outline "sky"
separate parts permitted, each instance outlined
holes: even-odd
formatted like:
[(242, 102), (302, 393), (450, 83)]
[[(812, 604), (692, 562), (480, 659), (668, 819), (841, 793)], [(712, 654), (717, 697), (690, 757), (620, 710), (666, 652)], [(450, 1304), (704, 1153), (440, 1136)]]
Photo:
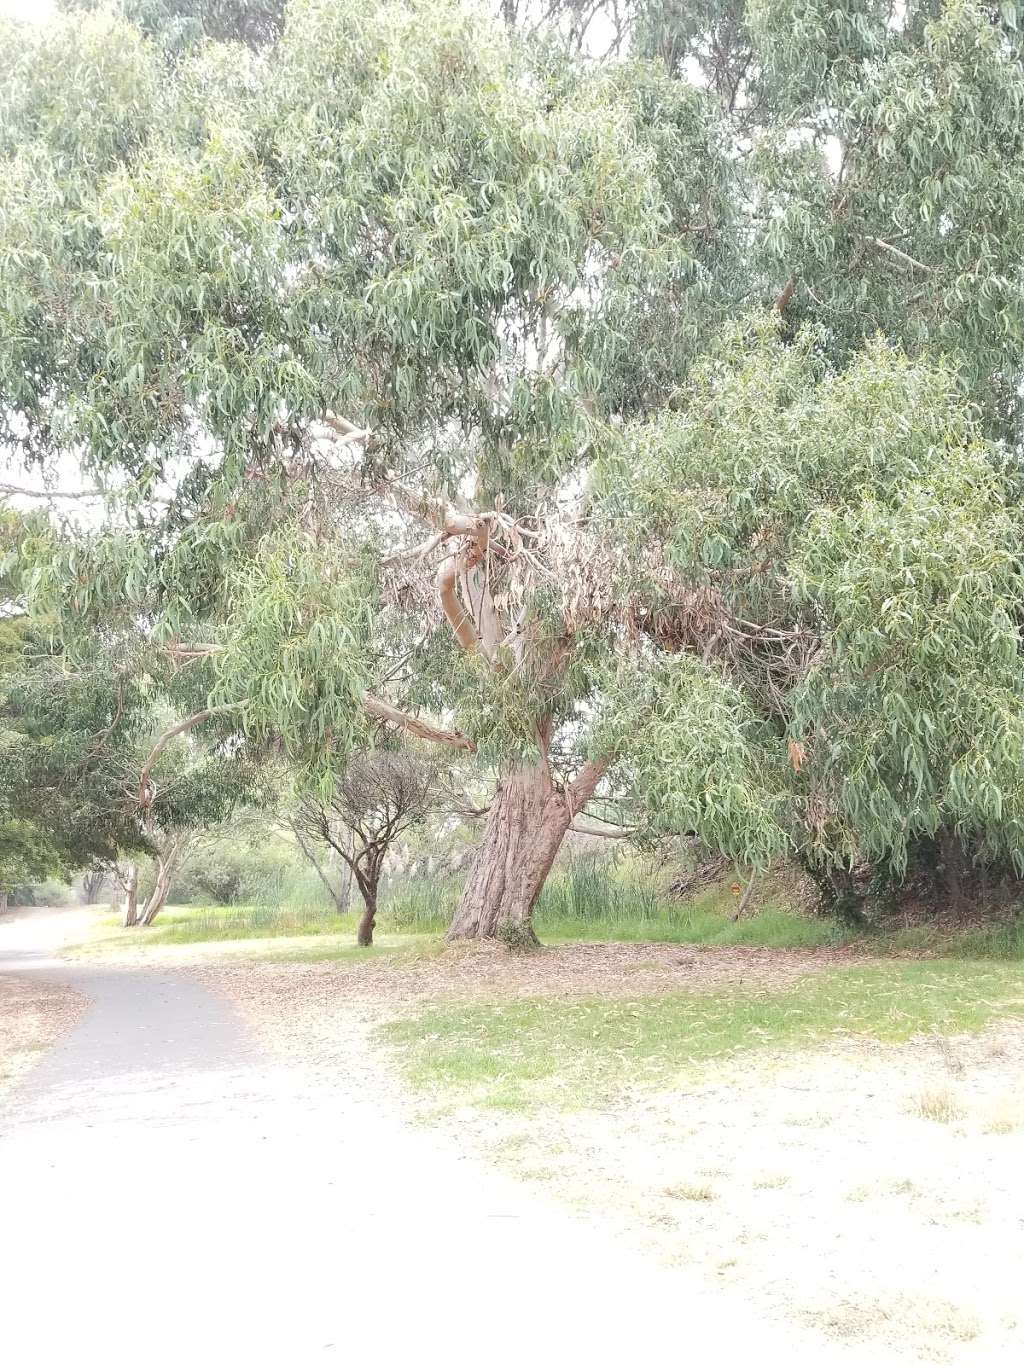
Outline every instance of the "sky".
[(54, 10), (53, 0), (0, 0), (0, 17), (12, 17), (24, 20), (43, 20), (50, 16)]

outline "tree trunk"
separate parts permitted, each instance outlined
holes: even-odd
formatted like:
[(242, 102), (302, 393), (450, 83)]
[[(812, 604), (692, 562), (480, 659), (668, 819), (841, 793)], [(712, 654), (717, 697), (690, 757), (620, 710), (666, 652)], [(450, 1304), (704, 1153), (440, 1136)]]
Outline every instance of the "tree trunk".
[(106, 868), (91, 868), (84, 875), (82, 881), (82, 894), (83, 902), (88, 905), (93, 905), (98, 902), (106, 876)]
[(545, 766), (517, 769), (500, 781), (486, 819), (483, 837), (447, 936), (450, 940), (470, 938), (495, 938), (502, 924), (509, 922), (522, 926), (528, 936), (532, 935), (532, 911), (574, 815), (566, 794), (554, 787)]
[[(333, 894), (338, 915), (346, 915), (351, 908), (353, 875), (350, 867), (334, 847), (328, 849), (328, 863), (333, 865), (336, 889)], [(351, 835), (343, 831), (340, 837), (351, 852), (352, 846)]]
[(170, 888), (171, 876), (173, 869), (170, 859), (157, 858), (157, 876), (152, 890), (138, 922), (145, 927), (150, 926), (166, 903)]
[(373, 932), (375, 925), (375, 918), (377, 907), (377, 894), (376, 887), (360, 886), (360, 890), (365, 907), (359, 921), (357, 929), (357, 946), (364, 947), (370, 947), (373, 943)]
[(0, 915), (6, 912), (8, 908), (9, 893), (5, 890), (0, 890)]
[(157, 857), (157, 874), (154, 887), (138, 922), (143, 926), (149, 927), (166, 903), (170, 891), (172, 879), (185, 846), (185, 837), (177, 836), (167, 841), (163, 853)]
[(129, 868), (124, 885), (125, 896), (123, 904), (122, 923), (124, 927), (135, 927), (138, 923), (138, 907), (137, 903), (138, 889), (138, 864), (132, 863)]

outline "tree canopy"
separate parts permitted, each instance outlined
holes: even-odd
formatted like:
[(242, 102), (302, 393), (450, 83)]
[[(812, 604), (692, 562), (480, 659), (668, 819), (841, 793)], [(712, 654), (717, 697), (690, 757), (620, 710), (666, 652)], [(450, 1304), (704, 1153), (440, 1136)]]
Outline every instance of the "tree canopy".
[(1018, 399), (1023, 349), (1021, 68), (1016, 9), (949, 0), (910, 5), (637, 2), (586, 23), (578, 6), (556, 6), (541, 24), (514, 4), (491, 16), (456, 1), (293, 0), (286, 6), (152, 5), (73, 13), (1, 42), (0, 440), (46, 479), (69, 454), (108, 499), (108, 517), (91, 530), (40, 522), (21, 539), (19, 592), (73, 661), (96, 648), (127, 649), (182, 730), (224, 747), (282, 752), (321, 799), (383, 726), (480, 755), (500, 777), (453, 933), (487, 934), (529, 913), (565, 832), (588, 801), (617, 796), (646, 830), (687, 830), (751, 867), (790, 851), (824, 868), (866, 858), (901, 869), (911, 841), (951, 829), (980, 856), (1021, 860)]

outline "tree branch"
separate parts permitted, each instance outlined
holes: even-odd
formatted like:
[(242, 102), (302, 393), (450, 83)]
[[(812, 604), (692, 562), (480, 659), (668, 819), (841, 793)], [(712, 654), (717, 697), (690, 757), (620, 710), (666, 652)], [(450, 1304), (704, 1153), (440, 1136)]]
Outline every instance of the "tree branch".
[(781, 316), (791, 300), (796, 288), (797, 281), (795, 276), (791, 276), (776, 300), (775, 305), (775, 309)]
[(152, 805), (155, 792), (149, 777), (157, 760), (172, 739), (185, 732), (214, 715), (238, 709), (241, 703), (231, 703), (220, 706), (208, 708), (188, 717), (167, 729), (158, 739), (140, 772), (138, 790), (138, 802), (141, 807), (148, 808)]
[(445, 730), (400, 709), (381, 699), (365, 693), (362, 700), (363, 707), (367, 714), (379, 720), (394, 724), (414, 736), (471, 752), (475, 752), (476, 747), (471, 739), (457, 731)]
[(609, 759), (589, 760), (584, 764), (576, 778), (569, 786), (566, 793), (572, 819), (578, 814), (593, 795), (596, 788), (610, 764)]
[(628, 838), (637, 832), (634, 828), (610, 829), (604, 829), (582, 826), (574, 822), (569, 825), (569, 832), (590, 836), (609, 838)]
[(479, 645), (479, 638), (473, 622), (458, 596), (456, 587), (460, 568), (460, 554), (453, 554), (443, 561), (437, 572), (435, 583), (441, 608), (461, 647), (468, 653), (475, 653)]
[(93, 498), (101, 498), (105, 496), (104, 492), (93, 490), (79, 490), (75, 491), (53, 490), (36, 490), (0, 482), (0, 494), (22, 496), (35, 499), (46, 500), (64, 499), (71, 500), (77, 500)]
[(936, 273), (937, 268), (918, 261), (894, 245), (876, 237), (868, 237), (864, 238), (868, 243), (891, 254), (909, 266), (930, 273)]

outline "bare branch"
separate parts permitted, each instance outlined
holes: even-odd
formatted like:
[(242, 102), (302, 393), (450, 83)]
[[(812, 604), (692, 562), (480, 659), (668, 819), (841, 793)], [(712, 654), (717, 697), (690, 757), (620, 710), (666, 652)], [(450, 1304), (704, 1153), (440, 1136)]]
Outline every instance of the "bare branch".
[(41, 490), (31, 489), (5, 483), (0, 483), (0, 494), (21, 496), (41, 500), (54, 500), (58, 499), (69, 500), (95, 499), (106, 496), (104, 492), (95, 490)]
[(453, 554), (443, 561), (437, 573), (435, 582), (441, 607), (456, 638), (463, 649), (470, 653), (476, 652), (479, 645), (479, 639), (472, 620), (459, 599), (456, 586), (460, 569), (460, 554)]
[(930, 273), (937, 273), (937, 268), (918, 261), (894, 245), (879, 238), (869, 236), (865, 240), (872, 245), (889, 253), (910, 267)]
[(363, 706), (367, 714), (375, 718), (395, 725), (417, 737), (475, 753), (476, 746), (471, 739), (457, 731), (451, 731), (435, 726), (380, 699), (369, 694), (363, 694)]
[(569, 827), (569, 832), (591, 836), (607, 838), (628, 838), (636, 833), (636, 828), (604, 829), (580, 825), (574, 821)]

